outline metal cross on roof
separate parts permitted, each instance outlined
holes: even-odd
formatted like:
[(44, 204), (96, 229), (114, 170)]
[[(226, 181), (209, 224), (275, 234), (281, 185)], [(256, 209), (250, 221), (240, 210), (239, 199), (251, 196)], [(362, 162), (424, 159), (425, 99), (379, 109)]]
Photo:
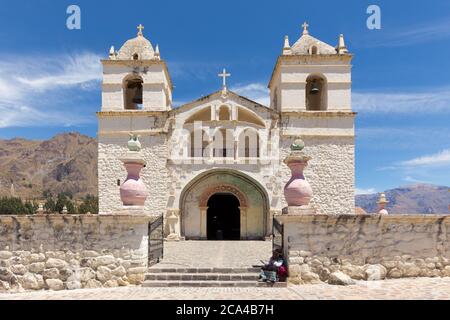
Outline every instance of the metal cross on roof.
[(218, 74), (218, 76), (223, 78), (223, 88), (226, 88), (226, 78), (231, 76), (231, 74), (227, 73), (226, 74), (226, 70), (224, 67), (223, 72), (223, 73)]
[(138, 24), (140, 25), (136, 28), (140, 31), (138, 31), (138, 35), (142, 35), (141, 36), (143, 35), (142, 31), (144, 28), (145, 27), (141, 24)]
[(308, 29), (309, 25), (307, 22), (305, 22), (302, 24), (303, 30), (303, 34), (307, 34), (309, 33)]

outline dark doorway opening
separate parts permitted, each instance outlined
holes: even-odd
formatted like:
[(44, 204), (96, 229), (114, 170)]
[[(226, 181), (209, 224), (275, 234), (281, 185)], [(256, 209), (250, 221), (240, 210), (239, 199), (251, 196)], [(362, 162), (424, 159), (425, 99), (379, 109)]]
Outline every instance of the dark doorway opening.
[(239, 208), (240, 204), (238, 199), (234, 195), (228, 194), (219, 194), (221, 193), (211, 196), (208, 202), (207, 221), (207, 240), (240, 240), (240, 210)]

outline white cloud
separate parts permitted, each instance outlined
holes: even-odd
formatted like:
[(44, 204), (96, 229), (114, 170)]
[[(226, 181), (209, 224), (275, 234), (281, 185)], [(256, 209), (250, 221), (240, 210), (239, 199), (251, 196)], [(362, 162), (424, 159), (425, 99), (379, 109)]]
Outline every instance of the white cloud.
[(242, 85), (238, 85), (230, 89), (238, 94), (246, 97), (266, 106), (269, 106), (270, 104), (269, 90), (266, 85), (265, 85), (261, 83), (249, 83), (251, 84)]
[(394, 93), (380, 92), (354, 92), (352, 95), (352, 99), (353, 109), (358, 112), (365, 113), (437, 113), (450, 112), (450, 88), (434, 88), (433, 90), (425, 91), (414, 91)]
[(380, 39), (374, 40), (367, 44), (367, 47), (398, 47), (430, 42), (437, 40), (445, 39), (450, 37), (450, 25), (448, 21), (440, 22), (434, 22), (430, 25), (428, 24), (416, 25), (394, 31), (391, 29), (389, 33), (385, 33)]
[(55, 86), (67, 87), (81, 85), (85, 88), (88, 83), (95, 81), (100, 81), (102, 76), (102, 71), (100, 61), (101, 57), (91, 53), (84, 53), (79, 55), (58, 57), (54, 58), (53, 64), (56, 63), (50, 71), (47, 66), (47, 60), (45, 64), (41, 63), (38, 67), (38, 70), (34, 70), (33, 74), (25, 74), (16, 78), (21, 84), (40, 90), (51, 90), (55, 88)]
[[(353, 109), (358, 112), (370, 114), (375, 113), (440, 113), (450, 113), (450, 88), (433, 88), (433, 90), (416, 90), (394, 93), (380, 91), (366, 92), (352, 92), (352, 101)], [(231, 90), (239, 94), (247, 97), (266, 106), (270, 106), (270, 99), (269, 90), (266, 84), (259, 82), (245, 84), (241, 84), (231, 87)]]
[(431, 182), (427, 181), (426, 181), (419, 179), (414, 178), (410, 176), (407, 176), (403, 178), (403, 181), (410, 183), (419, 184), (428, 184)]
[(376, 189), (372, 188), (364, 189), (356, 188), (355, 191), (356, 195), (361, 195), (374, 194), (376, 193)]
[(80, 109), (74, 109), (72, 100), (65, 100), (70, 93), (69, 89), (76, 89), (89, 90), (100, 81), (102, 74), (100, 61), (100, 56), (88, 52), (74, 55), (36, 56), (26, 56), (2, 57), (0, 64), (0, 128), (19, 126), (23, 127), (30, 126), (62, 125), (66, 126), (86, 123), (92, 121), (89, 117), (80, 114)]
[(388, 171), (402, 175), (402, 180), (409, 183), (420, 184), (446, 184), (450, 176), (449, 177), (450, 167), (450, 149), (446, 149), (434, 154), (417, 157), (409, 160), (401, 161), (395, 163), (389, 166), (378, 168), (377, 171)]
[(436, 154), (428, 155), (424, 156), (405, 161), (401, 162), (400, 163), (401, 166), (410, 167), (436, 166), (440, 166), (444, 165), (445, 166), (449, 165), (450, 167), (450, 149), (446, 149)]

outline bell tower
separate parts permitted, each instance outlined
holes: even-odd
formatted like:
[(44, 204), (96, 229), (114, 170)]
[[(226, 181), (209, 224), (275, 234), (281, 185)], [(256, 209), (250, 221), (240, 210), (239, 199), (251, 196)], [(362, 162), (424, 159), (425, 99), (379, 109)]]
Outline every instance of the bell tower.
[[(302, 25), (302, 35), (291, 47), (288, 36), (285, 36), (282, 52), (278, 58), (269, 84), (270, 94), (270, 107), (280, 113), (280, 143), (281, 149), (285, 156), (289, 153), (289, 147), (296, 138), (301, 138), (306, 144), (313, 159), (305, 171), (305, 175), (310, 183), (314, 192), (313, 202), (320, 213), (329, 214), (354, 214), (355, 205), (354, 198), (355, 189), (354, 174), (354, 145), (355, 141), (354, 122), (356, 113), (352, 112), (351, 103), (351, 63), (353, 55), (348, 52), (342, 33), (337, 40), (338, 44), (334, 47), (310, 35), (309, 26), (306, 22)], [(289, 180), (289, 172), (286, 167), (282, 170), (286, 181)]]
[(331, 46), (311, 36), (308, 29), (309, 25), (305, 22), (302, 26), (304, 30), (299, 40), (290, 47), (288, 36), (285, 36), (284, 47), (275, 67), (269, 84), (271, 100), (271, 108), (280, 111), (351, 111), (351, 61), (353, 56), (349, 53), (345, 45), (344, 37), (341, 33), (337, 47)]
[(143, 32), (144, 27), (139, 24), (138, 29), (137, 37), (127, 41), (117, 53), (112, 46), (109, 53), (109, 58), (102, 60), (103, 70), (102, 99), (102, 111), (121, 111), (132, 110), (155, 111), (170, 111), (172, 102), (172, 85), (169, 73), (165, 62), (161, 59), (158, 44), (155, 49), (147, 38), (144, 37)]
[[(140, 152), (147, 165), (152, 170), (143, 170), (141, 177), (144, 182), (148, 183), (154, 180), (165, 181), (167, 175), (166, 160), (168, 155), (167, 138), (170, 122), (170, 112), (172, 108), (172, 84), (166, 63), (161, 58), (158, 46), (153, 47), (150, 41), (144, 37), (143, 31), (144, 27), (139, 24), (137, 36), (125, 42), (117, 53), (111, 46), (108, 58), (102, 60), (103, 69), (102, 100), (101, 111), (97, 112), (98, 122), (98, 174), (99, 208), (100, 213), (110, 214), (121, 209), (120, 188), (127, 177), (127, 173), (122, 164), (121, 159), (127, 151), (127, 143), (130, 134), (140, 137), (142, 148)], [(156, 187), (149, 188), (149, 197), (145, 203), (145, 211), (156, 215), (163, 212), (166, 190), (166, 185), (160, 185)]]

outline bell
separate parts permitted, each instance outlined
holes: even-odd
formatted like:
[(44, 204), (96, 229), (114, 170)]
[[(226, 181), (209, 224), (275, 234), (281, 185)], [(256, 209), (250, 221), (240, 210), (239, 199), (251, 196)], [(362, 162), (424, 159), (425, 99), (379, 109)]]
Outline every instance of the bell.
[(318, 93), (319, 93), (320, 90), (319, 89), (315, 80), (314, 80), (312, 84), (311, 91), (310, 89), (310, 94), (314, 95)]
[(133, 103), (137, 104), (141, 104), (143, 103), (142, 98), (142, 86), (138, 86), (135, 90), (135, 94), (133, 98)]

